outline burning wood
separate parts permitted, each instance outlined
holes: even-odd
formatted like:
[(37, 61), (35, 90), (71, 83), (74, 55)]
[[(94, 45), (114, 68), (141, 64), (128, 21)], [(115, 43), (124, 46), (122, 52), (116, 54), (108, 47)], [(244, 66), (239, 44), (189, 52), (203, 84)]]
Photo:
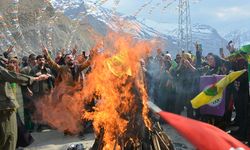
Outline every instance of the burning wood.
[[(117, 137), (114, 147), (112, 149), (116, 150), (117, 149), (117, 145), (120, 145), (120, 149), (123, 150), (173, 150), (174, 148), (173, 144), (168, 136), (164, 131), (159, 122), (156, 122), (153, 127), (151, 131), (146, 129), (144, 132), (144, 137), (141, 139), (134, 140), (132, 139), (127, 140), (129, 141), (124, 141), (124, 138), (122, 137)], [(91, 150), (101, 150), (104, 148), (103, 139), (103, 133), (104, 135), (103, 129), (100, 134), (96, 139), (94, 144)]]

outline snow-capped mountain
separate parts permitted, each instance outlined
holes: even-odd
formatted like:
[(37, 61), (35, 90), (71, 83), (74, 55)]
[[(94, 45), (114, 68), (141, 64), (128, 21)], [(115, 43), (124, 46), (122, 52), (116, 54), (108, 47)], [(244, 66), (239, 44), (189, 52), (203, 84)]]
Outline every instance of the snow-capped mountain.
[[(59, 10), (72, 19), (79, 19), (92, 25), (95, 30), (102, 34), (106, 34), (110, 30), (114, 30), (119, 32), (123, 32), (130, 33), (139, 38), (143, 39), (158, 38), (163, 40), (166, 50), (175, 53), (178, 51), (177, 44), (177, 32), (178, 24), (161, 23), (150, 20), (145, 20), (131, 16), (127, 16), (102, 7), (90, 2), (83, 2), (83, 0), (52, 0), (51, 2), (54, 7)], [(211, 52), (218, 53), (220, 47), (224, 47), (227, 42), (221, 37), (215, 29), (207, 25), (195, 24), (192, 28), (192, 40), (197, 41), (202, 44), (204, 50), (204, 54)]]
[[(135, 17), (129, 16), (122, 16), (122, 14), (120, 14), (111, 10), (103, 8), (104, 7), (97, 7), (91, 3), (88, 2), (76, 3), (80, 1), (72, 1), (71, 4), (67, 4), (66, 6), (57, 5), (57, 1), (53, 1), (53, 5), (55, 8), (59, 8), (66, 15), (72, 19), (77, 19), (81, 20), (86, 21), (92, 25), (96, 30), (103, 34), (107, 34), (106, 33), (109, 29), (122, 32), (121, 31), (130, 33), (140, 38), (150, 38), (154, 36), (161, 34), (159, 32), (148, 27), (144, 24), (140, 23)], [(65, 3), (68, 1), (66, 0), (62, 1)], [(61, 9), (62, 8), (67, 8), (65, 9)]]
[[(9, 11), (4, 12), (4, 10), (10, 10), (10, 7), (13, 7), (13, 2), (8, 0), (1, 0), (0, 5), (0, 46), (0, 53), (4, 52), (11, 45), (15, 45), (15, 52), (20, 56), (26, 56), (32, 53), (41, 54), (41, 45), (46, 46), (52, 53), (52, 55), (62, 48), (69, 50), (76, 45), (78, 46), (79, 50), (88, 50), (92, 48), (95, 44), (97, 40), (92, 36), (99, 36), (99, 33), (95, 32), (92, 28), (88, 23), (82, 24), (77, 24), (71, 19), (60, 12), (56, 12), (54, 8), (46, 1), (36, 0), (32, 0), (32, 3), (28, 0), (19, 1), (17, 14), (18, 20), (17, 23), (15, 18), (9, 16), (13, 16), (13, 12)], [(65, 1), (55, 1), (55, 4), (58, 4), (58, 8), (66, 9), (63, 4), (69, 4)], [(72, 9), (72, 5), (69, 5), (68, 9)], [(71, 4), (77, 4), (72, 2)]]
[(225, 46), (227, 43), (227, 41), (219, 35), (219, 34), (216, 29), (215, 29), (208, 25), (195, 24), (192, 28), (192, 38), (194, 42), (197, 41), (202, 44), (204, 52), (205, 53), (212, 52), (216, 54), (219, 54), (219, 50), (220, 48), (224, 48), (225, 50)]
[(84, 0), (52, 0), (50, 1), (54, 8), (58, 10), (65, 11), (65, 10), (79, 7), (80, 5), (83, 1)]
[(238, 29), (240, 30), (235, 30), (228, 33), (224, 36), (225, 39), (229, 41), (230, 40), (231, 40), (235, 43), (235, 47), (238, 48), (241, 46), (248, 44), (250, 44), (250, 30), (248, 29)]

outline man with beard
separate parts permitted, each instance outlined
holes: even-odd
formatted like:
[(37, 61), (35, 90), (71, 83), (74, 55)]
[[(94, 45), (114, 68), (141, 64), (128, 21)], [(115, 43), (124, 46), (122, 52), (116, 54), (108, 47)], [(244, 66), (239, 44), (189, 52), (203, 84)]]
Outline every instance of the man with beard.
[[(66, 54), (64, 57), (65, 65), (61, 65), (61, 66), (54, 62), (50, 56), (49, 55), (47, 48), (43, 47), (43, 52), (44, 54), (47, 59), (48, 63), (51, 68), (56, 70), (58, 74), (55, 85), (55, 89), (54, 89), (52, 94), (51, 94), (53, 102), (51, 102), (50, 106), (57, 107), (57, 105), (59, 105), (67, 103), (67, 105), (63, 105), (64, 109), (62, 113), (73, 116), (80, 120), (80, 115), (80, 114), (73, 113), (70, 111), (71, 103), (75, 103), (64, 97), (66, 97), (72, 95), (83, 88), (83, 75), (82, 71), (89, 66), (90, 66), (90, 60), (77, 64), (76, 63), (72, 54)], [(75, 131), (73, 132), (68, 129), (64, 129), (64, 134), (69, 134), (76, 133)], [(78, 107), (80, 108), (74, 108), (75, 110), (82, 109), (83, 105), (79, 104)], [(79, 127), (80, 125), (80, 121), (79, 122)]]
[[(41, 81), (37, 81), (32, 84), (32, 88), (33, 94), (32, 101), (29, 108), (28, 108), (33, 115), (33, 117), (36, 109), (35, 105), (36, 101), (40, 99), (44, 96), (50, 94), (53, 87), (53, 83), (54, 77), (51, 72), (50, 68), (46, 67), (45, 64), (45, 60), (44, 56), (40, 55), (39, 55), (36, 57), (37, 65), (32, 68), (29, 75), (31, 76), (38, 77), (42, 75), (47, 75), (49, 78), (46, 80)], [(35, 126), (36, 126), (38, 131), (41, 131), (43, 125), (37, 122), (36, 121)], [(35, 118), (35, 120), (40, 120), (39, 118)], [(36, 116), (39, 117), (38, 113)]]
[(61, 65), (61, 66), (54, 62), (50, 56), (49, 55), (48, 49), (44, 47), (43, 50), (43, 52), (45, 56), (47, 59), (49, 66), (57, 71), (58, 75), (57, 80), (57, 84), (61, 82), (62, 81), (68, 85), (70, 86), (74, 86), (78, 84), (75, 83), (79, 83), (81, 80), (81, 75), (82, 71), (90, 65), (90, 61), (86, 61), (81, 64), (76, 64), (74, 60), (74, 58), (72, 54), (66, 54), (64, 58), (65, 64), (66, 65)]
[(45, 64), (45, 60), (44, 56), (40, 55), (39, 54), (36, 58), (37, 64), (35, 67), (33, 67), (30, 73), (31, 77), (32, 76), (38, 77), (44, 74), (48, 75), (49, 77), (48, 79), (44, 81), (34, 82), (32, 85), (32, 89), (34, 96), (38, 97), (42, 96), (46, 94), (49, 94), (52, 88), (53, 88), (52, 81), (54, 80), (54, 76), (53, 76), (51, 71), (50, 68), (46, 67)]

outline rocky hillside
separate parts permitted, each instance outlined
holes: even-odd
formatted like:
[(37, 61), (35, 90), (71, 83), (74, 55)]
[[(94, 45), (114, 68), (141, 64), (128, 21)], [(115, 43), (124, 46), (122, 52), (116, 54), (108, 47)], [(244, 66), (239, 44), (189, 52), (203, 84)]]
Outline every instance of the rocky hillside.
[(0, 51), (3, 51), (7, 49), (8, 45), (15, 45), (15, 50), (18, 55), (24, 55), (32, 53), (40, 53), (42, 43), (54, 52), (58, 49), (63, 48), (70, 48), (74, 46), (74, 45), (78, 45), (80, 50), (86, 50), (90, 49), (93, 45), (95, 41), (95, 35), (98, 35), (89, 24), (85, 22), (74, 21), (65, 16), (63, 13), (57, 12), (55, 10), (51, 4), (40, 0), (22, 0), (18, 1), (10, 0), (0, 0), (0, 46), (1, 44)]

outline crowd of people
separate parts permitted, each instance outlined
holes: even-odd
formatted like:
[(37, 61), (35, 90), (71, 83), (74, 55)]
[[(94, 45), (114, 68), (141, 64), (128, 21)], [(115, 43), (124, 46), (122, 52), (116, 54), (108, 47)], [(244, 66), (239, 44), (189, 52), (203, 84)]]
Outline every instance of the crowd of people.
[[(31, 54), (28, 56), (24, 56), (21, 60), (13, 51), (13, 46), (10, 46), (9, 49), (0, 56), (0, 82), (1, 86), (0, 93), (0, 111), (1, 115), (0, 130), (0, 149), (9, 150), (13, 150), (19, 146), (27, 146), (32, 140), (30, 136), (18, 139), (18, 144), (16, 147), (17, 139), (19, 136), (19, 132), (17, 129), (17, 119), (18, 121), (18, 129), (23, 130), (23, 123), (27, 131), (32, 132), (36, 131), (39, 132), (45, 128), (49, 128), (48, 125), (41, 123), (39, 116), (36, 114), (36, 102), (42, 97), (51, 93), (52, 90), (62, 81), (72, 86), (79, 84), (82, 86), (84, 75), (90, 70), (90, 62), (84, 52), (82, 55), (76, 56), (76, 49), (75, 47), (71, 53), (64, 54), (63, 50), (58, 53), (53, 61), (49, 52), (46, 48), (43, 48), (43, 54), (39, 55)], [(20, 140), (25, 140), (20, 143)]]
[[(226, 75), (230, 72), (245, 69), (247, 69), (248, 62), (243, 58), (229, 59), (221, 52), (220, 57), (210, 52), (206, 57), (202, 56), (202, 49), (200, 44), (195, 44), (196, 54), (194, 55), (190, 52), (182, 52), (178, 54), (173, 58), (170, 53), (162, 51), (158, 48), (156, 56), (149, 55), (141, 60), (141, 64), (145, 79), (145, 85), (148, 92), (149, 98), (164, 110), (178, 114), (182, 114), (185, 109), (187, 117), (207, 122), (226, 130), (230, 126), (238, 126), (238, 130), (231, 133), (236, 137), (243, 140), (249, 138), (249, 103), (249, 94), (248, 73), (246, 72), (234, 82), (227, 87), (225, 113), (222, 117), (206, 115), (201, 115), (198, 110), (194, 110), (191, 105), (190, 100), (196, 96), (200, 92), (199, 85), (200, 76), (213, 75)], [(51, 93), (53, 89), (58, 88), (59, 83), (63, 82), (72, 87), (78, 85), (80, 89), (84, 84), (85, 77), (91, 70), (91, 61), (92, 53), (88, 56), (83, 52), (79, 55), (76, 46), (72, 51), (67, 53), (63, 50), (57, 52), (56, 56), (52, 57), (49, 51), (44, 47), (41, 55), (31, 54), (20, 59), (13, 51), (13, 45), (7, 51), (0, 55), (0, 141), (0, 149), (8, 150), (12, 150), (19, 146), (23, 146), (22, 144), (16, 146), (17, 138), (17, 121), (24, 124), (26, 129), (31, 132), (40, 131), (45, 128), (49, 128), (49, 126), (40, 122), (37, 117), (35, 103), (42, 97)], [(231, 54), (237, 51), (230, 41), (228, 45), (228, 49)], [(232, 121), (234, 109), (236, 113), (236, 116)]]
[(202, 89), (200, 89), (200, 81), (201, 77), (219, 75), (224, 76), (229, 74), (230, 72), (248, 69), (248, 62), (246, 58), (241, 56), (250, 54), (233, 55), (238, 51), (234, 46), (233, 42), (231, 40), (227, 46), (229, 52), (229, 56), (225, 56), (224, 51), (220, 49), (220, 56), (209, 52), (206, 56), (202, 56), (202, 51), (201, 44), (195, 43), (195, 55), (190, 52), (185, 52), (183, 51), (177, 55), (174, 59), (169, 52), (163, 52), (159, 48), (155, 57), (150, 56), (143, 60), (142, 61), (142, 65), (144, 69), (148, 92), (151, 100), (164, 110), (170, 112), (183, 115), (183, 112), (188, 117), (206, 122), (214, 125), (226, 131), (233, 128), (234, 129), (231, 134), (241, 140), (246, 140), (249, 138), (250, 120), (249, 114), (250, 110), (249, 106), (250, 102), (249, 95), (249, 85), (248, 72), (246, 72), (238, 78), (238, 79), (227, 86), (225, 92), (225, 108), (219, 108), (226, 110), (222, 116), (219, 115), (201, 114), (199, 109), (193, 109), (190, 101), (200, 93)]

